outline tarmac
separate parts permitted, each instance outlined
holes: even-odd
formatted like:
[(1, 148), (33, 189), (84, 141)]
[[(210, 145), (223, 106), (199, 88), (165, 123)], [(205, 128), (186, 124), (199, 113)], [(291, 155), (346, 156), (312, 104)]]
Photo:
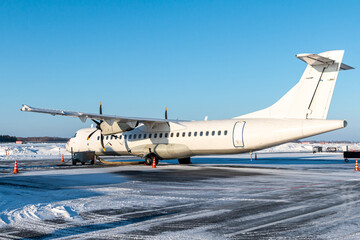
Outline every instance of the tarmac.
[(355, 239), (360, 238), (359, 222), (360, 218), (360, 173), (354, 171), (354, 160), (346, 164), (340, 155), (285, 154), (268, 155), (251, 163), (247, 158), (238, 159), (231, 157), (194, 158), (193, 164), (185, 166), (177, 164), (173, 161), (160, 162), (156, 169), (144, 165), (124, 166), (82, 165), (73, 166), (68, 163), (63, 164), (55, 160), (18, 161), (20, 174), (10, 174), (14, 162), (8, 161), (0, 161), (0, 239), (76, 239), (270, 239)]

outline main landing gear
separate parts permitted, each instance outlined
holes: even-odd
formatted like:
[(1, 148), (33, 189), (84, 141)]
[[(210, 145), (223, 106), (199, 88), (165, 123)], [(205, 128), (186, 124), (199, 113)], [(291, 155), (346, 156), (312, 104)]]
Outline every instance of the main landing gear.
[(155, 160), (155, 164), (158, 165), (159, 159), (156, 155), (152, 154), (148, 154), (145, 158), (145, 164), (149, 166), (151, 166), (153, 162), (154, 158)]

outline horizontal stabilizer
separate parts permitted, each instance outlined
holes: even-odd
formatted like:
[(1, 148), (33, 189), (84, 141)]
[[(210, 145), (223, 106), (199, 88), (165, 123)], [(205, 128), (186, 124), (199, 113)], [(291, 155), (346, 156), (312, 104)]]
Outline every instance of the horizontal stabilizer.
[(349, 70), (354, 69), (354, 68), (350, 66), (343, 63), (342, 63), (340, 67), (340, 70)]
[[(303, 61), (312, 66), (323, 65), (323, 64), (330, 65), (334, 63), (335, 61), (335, 60), (325, 57), (315, 54), (297, 54), (296, 57)], [(354, 68), (345, 64), (341, 63), (340, 70), (349, 70), (354, 69)]]

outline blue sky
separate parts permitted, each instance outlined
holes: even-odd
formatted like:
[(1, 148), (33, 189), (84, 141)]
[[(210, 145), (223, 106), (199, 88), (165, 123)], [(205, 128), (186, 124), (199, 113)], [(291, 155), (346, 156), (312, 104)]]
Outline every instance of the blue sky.
[(90, 122), (83, 124), (78, 119), (19, 112), (22, 104), (39, 107), (92, 112), (98, 112), (99, 101), (103, 101), (104, 113), (128, 116), (151, 117), (162, 117), (167, 106), (170, 118), (201, 120), (207, 115), (211, 119), (221, 119), (230, 118), (267, 107), (284, 95), (300, 78), (306, 66), (294, 56), (299, 53), (319, 53), (323, 51), (345, 49), (344, 63), (354, 66), (358, 70), (340, 72), (328, 117), (330, 119), (345, 119), (349, 122), (348, 128), (319, 136), (314, 139), (360, 141), (359, 83), (360, 53), (360, 1), (148, 1), (2, 1), (0, 3), (0, 56), (1, 106), (0, 133), (19, 136), (55, 136), (70, 137), (77, 129), (90, 126)]

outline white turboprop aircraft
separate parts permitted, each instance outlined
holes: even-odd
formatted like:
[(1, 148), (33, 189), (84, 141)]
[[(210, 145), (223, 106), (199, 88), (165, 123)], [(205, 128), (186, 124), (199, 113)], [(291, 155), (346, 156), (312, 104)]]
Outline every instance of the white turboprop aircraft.
[(347, 123), (345, 120), (326, 120), (339, 70), (354, 69), (342, 63), (344, 53), (343, 49), (315, 54), (299, 54), (295, 56), (308, 64), (299, 82), (276, 103), (265, 109), (230, 119), (223, 120), (185, 121), (167, 119), (167, 112), (165, 112), (165, 119), (160, 119), (129, 117), (122, 117), (111, 115), (103, 115), (101, 105), (99, 114), (43, 109), (23, 105), (21, 111), (44, 113), (55, 115), (78, 117), (84, 122), (89, 118), (96, 123), (96, 128), (88, 128), (79, 130), (74, 137), (70, 139), (66, 146), (67, 151), (71, 152), (92, 153), (97, 156), (106, 155), (132, 155), (144, 158), (147, 165), (151, 165), (154, 159), (156, 163), (163, 159), (179, 159), (179, 163), (184, 164), (190, 163), (190, 157), (195, 155), (224, 154), (232, 154), (250, 152), (346, 127)]

